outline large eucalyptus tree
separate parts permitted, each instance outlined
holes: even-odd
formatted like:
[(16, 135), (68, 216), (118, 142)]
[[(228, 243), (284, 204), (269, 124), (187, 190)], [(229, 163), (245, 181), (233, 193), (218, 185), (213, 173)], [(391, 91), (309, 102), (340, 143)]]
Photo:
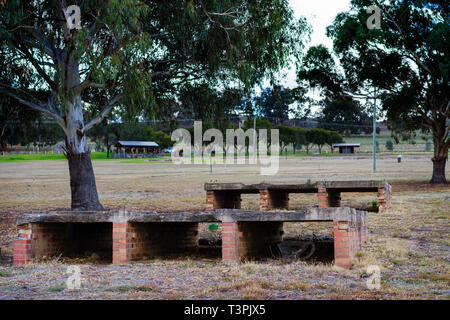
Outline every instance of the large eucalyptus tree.
[[(450, 114), (450, 89), (449, 85), (450, 65), (450, 25), (448, 16), (450, 7), (446, 0), (352, 0), (350, 10), (337, 15), (333, 23), (328, 29), (328, 34), (333, 40), (333, 48), (342, 68), (338, 68), (334, 63), (332, 56), (325, 47), (321, 46), (310, 49), (298, 77), (315, 86), (320, 86), (333, 96), (361, 98), (373, 96), (372, 89), (377, 88), (376, 97), (381, 98), (383, 108), (393, 127), (394, 137), (413, 137), (419, 130), (433, 135), (434, 147), (432, 183), (446, 183), (445, 170), (450, 144), (449, 130)], [(380, 23), (379, 28), (373, 23), (373, 5), (380, 11)]]
[[(65, 136), (65, 150), (69, 165), (73, 210), (101, 210), (87, 140), (87, 132), (102, 121), (114, 107), (122, 116), (137, 115), (167, 115), (164, 99), (172, 99), (185, 84), (202, 82), (221, 87), (229, 83), (250, 86), (275, 72), (285, 65), (289, 57), (299, 53), (302, 46), (301, 37), (307, 29), (304, 20), (296, 22), (286, 0), (243, 1), (205, 1), (198, 0), (184, 1), (115, 0), (103, 1), (82, 0), (67, 2), (63, 0), (35, 0), (29, 1), (9, 0), (0, 2), (0, 52), (3, 56), (1, 67), (10, 71), (0, 84), (0, 94), (14, 98), (20, 103), (53, 118), (63, 129)], [(80, 18), (77, 27), (76, 11), (72, 5), (79, 6)], [(33, 94), (46, 90), (45, 98)], [(28, 81), (21, 80), (25, 73)]]

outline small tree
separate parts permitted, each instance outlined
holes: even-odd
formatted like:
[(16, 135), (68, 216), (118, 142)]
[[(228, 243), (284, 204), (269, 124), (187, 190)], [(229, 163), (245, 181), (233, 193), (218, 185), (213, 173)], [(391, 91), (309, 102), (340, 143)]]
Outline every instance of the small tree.
[(391, 140), (387, 140), (385, 146), (388, 151), (393, 151), (393, 142)]
[(305, 130), (305, 146), (306, 152), (308, 155), (311, 145), (314, 144), (315, 139), (314, 134), (315, 136), (315, 132), (312, 130)]
[(297, 149), (301, 149), (304, 144), (305, 146), (306, 140), (306, 138), (305, 129), (297, 127), (294, 127), (294, 133), (293, 152), (295, 156), (296, 150)]
[(285, 150), (287, 156), (287, 146), (290, 144), (294, 144), (295, 142), (295, 130), (291, 127), (285, 126), (283, 125), (279, 125), (274, 128), (279, 130), (279, 136), (281, 149), (281, 153)]
[(165, 149), (172, 146), (174, 143), (171, 139), (171, 137), (163, 132), (164, 131), (154, 131), (151, 127), (147, 127), (146, 130), (146, 134), (145, 136), (147, 141), (152, 141), (156, 142), (159, 146), (159, 150)]
[(326, 142), (330, 147), (332, 151), (332, 145), (335, 143), (339, 143), (343, 142), (343, 138), (342, 137), (338, 132), (334, 131), (327, 131)]
[(319, 150), (319, 154), (321, 154), (321, 150), (323, 145), (327, 143), (328, 133), (329, 131), (324, 129), (318, 128), (316, 128), (311, 130), (312, 134), (313, 143), (317, 145)]

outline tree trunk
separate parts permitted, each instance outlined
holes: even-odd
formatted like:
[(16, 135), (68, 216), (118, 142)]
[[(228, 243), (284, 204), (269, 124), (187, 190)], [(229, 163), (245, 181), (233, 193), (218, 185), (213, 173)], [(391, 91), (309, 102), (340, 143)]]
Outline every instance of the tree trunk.
[(430, 183), (435, 184), (445, 184), (447, 183), (445, 175), (445, 171), (446, 163), (448, 159), (448, 155), (449, 145), (445, 121), (442, 121), (441, 125), (437, 125), (436, 129), (433, 133), (434, 151), (434, 157), (432, 158), (433, 166), (433, 174)]
[(448, 158), (441, 157), (439, 158), (432, 158), (433, 166), (433, 173), (432, 178), (429, 183), (436, 184), (443, 184), (447, 183), (445, 175), (445, 171), (446, 163)]
[[(65, 130), (66, 140), (65, 152), (68, 160), (69, 166), (71, 193), (72, 200), (71, 207), (72, 210), (86, 211), (95, 210), (105, 210), (99, 201), (92, 164), (84, 127), (84, 121), (81, 97), (80, 93), (72, 96), (69, 93), (66, 97), (66, 114), (65, 118), (66, 126)], [(74, 88), (80, 83), (78, 67), (78, 63), (70, 56), (67, 66), (66, 79), (69, 88)]]
[(95, 178), (89, 151), (81, 154), (68, 153), (67, 155), (69, 166), (71, 193), (71, 210), (83, 211), (104, 210), (104, 208), (99, 201), (96, 185)]
[(107, 130), (106, 141), (107, 157), (109, 159), (110, 148), (109, 141), (109, 134)]
[(74, 103), (68, 103), (66, 120), (67, 124), (66, 139), (66, 155), (69, 165), (70, 181), (72, 201), (71, 208), (73, 210), (85, 211), (96, 210), (105, 210), (99, 201), (92, 164), (90, 157), (90, 152), (87, 143), (86, 136), (84, 130), (84, 123), (81, 105), (81, 98), (76, 97)]

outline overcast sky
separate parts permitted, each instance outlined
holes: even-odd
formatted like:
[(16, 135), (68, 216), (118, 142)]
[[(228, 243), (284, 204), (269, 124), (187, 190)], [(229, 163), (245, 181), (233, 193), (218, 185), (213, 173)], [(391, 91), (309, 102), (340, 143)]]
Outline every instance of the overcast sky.
[[(308, 47), (320, 44), (323, 44), (332, 49), (332, 41), (326, 35), (326, 27), (331, 25), (338, 13), (349, 10), (350, 4), (350, 0), (290, 0), (290, 4), (294, 11), (296, 18), (302, 16), (306, 17), (309, 23), (313, 27), (313, 31), (311, 35), (311, 41), (308, 45)], [(285, 80), (281, 81), (281, 84), (291, 88), (296, 86), (295, 66), (282, 72), (282, 74), (286, 74)]]

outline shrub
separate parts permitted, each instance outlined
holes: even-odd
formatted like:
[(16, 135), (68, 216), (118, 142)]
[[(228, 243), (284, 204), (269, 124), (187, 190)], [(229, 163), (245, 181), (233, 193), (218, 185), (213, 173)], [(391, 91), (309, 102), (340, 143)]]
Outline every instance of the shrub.
[(391, 140), (387, 140), (386, 143), (385, 147), (386, 147), (387, 150), (392, 151), (393, 151), (394, 147), (393, 149), (393, 142)]

